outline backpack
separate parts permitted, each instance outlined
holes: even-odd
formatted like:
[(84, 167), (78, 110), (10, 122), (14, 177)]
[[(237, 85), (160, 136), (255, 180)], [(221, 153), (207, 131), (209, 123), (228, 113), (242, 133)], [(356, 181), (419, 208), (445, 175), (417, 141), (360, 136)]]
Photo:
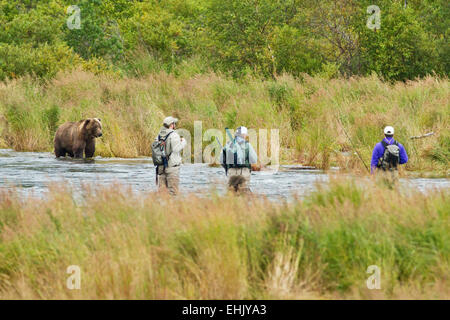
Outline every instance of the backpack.
[(163, 165), (165, 169), (168, 165), (168, 159), (170, 155), (166, 155), (166, 141), (170, 135), (173, 131), (172, 130), (163, 140), (158, 134), (158, 140), (153, 142), (151, 146), (152, 152), (152, 159), (155, 166), (158, 166)]
[(224, 163), (222, 164), (227, 172), (228, 168), (247, 168), (251, 169), (251, 165), (249, 161), (249, 144), (246, 140), (244, 144), (244, 148), (245, 156), (244, 154), (245, 159), (238, 159), (238, 157), (236, 141), (233, 141), (230, 145), (223, 148), (223, 161)]
[(393, 171), (391, 170), (396, 170), (399, 163), (400, 155), (400, 149), (397, 141), (394, 141), (394, 143), (389, 145), (384, 140), (381, 142), (384, 148), (384, 153), (382, 157), (380, 159), (378, 167), (382, 168), (384, 171), (388, 170)]

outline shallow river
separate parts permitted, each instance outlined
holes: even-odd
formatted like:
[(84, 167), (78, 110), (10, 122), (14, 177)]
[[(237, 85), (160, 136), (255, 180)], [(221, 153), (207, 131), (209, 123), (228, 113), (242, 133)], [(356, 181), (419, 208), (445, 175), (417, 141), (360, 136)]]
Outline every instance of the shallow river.
[[(52, 153), (22, 152), (17, 152), (7, 149), (0, 149), (0, 188), (10, 188), (14, 186), (19, 193), (41, 197), (45, 195), (50, 184), (57, 182), (67, 184), (75, 191), (79, 190), (82, 184), (106, 186), (117, 183), (131, 187), (134, 191), (147, 192), (156, 190), (155, 181), (155, 170), (150, 158), (123, 159), (119, 158), (106, 158), (98, 157), (90, 161), (66, 159), (57, 160)], [(318, 170), (299, 170), (295, 167), (289, 166), (282, 166), (277, 172), (253, 172), (250, 187), (254, 193), (267, 196), (274, 199), (288, 198), (294, 195), (303, 196), (316, 188), (316, 182), (328, 182), (328, 175)], [(225, 190), (226, 177), (222, 168), (209, 167), (205, 164), (187, 164), (182, 166), (180, 177), (180, 192), (185, 193), (194, 192), (205, 193), (214, 188), (222, 194)], [(401, 184), (413, 186), (423, 191), (450, 187), (450, 178), (432, 179), (419, 178), (415, 179), (401, 179)]]

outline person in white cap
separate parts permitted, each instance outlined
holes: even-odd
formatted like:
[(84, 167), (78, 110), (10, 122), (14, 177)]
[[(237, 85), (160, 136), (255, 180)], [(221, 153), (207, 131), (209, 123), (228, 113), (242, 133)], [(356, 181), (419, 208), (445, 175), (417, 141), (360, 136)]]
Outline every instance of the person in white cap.
[(255, 151), (251, 145), (247, 140), (248, 134), (248, 129), (242, 126), (236, 129), (234, 140), (228, 142), (224, 148), (220, 156), (220, 163), (224, 166), (228, 179), (228, 186), (236, 191), (246, 192), (250, 191), (249, 186), (251, 174), (251, 164), (255, 164), (257, 161), (257, 156)]
[(377, 143), (374, 149), (372, 154), (371, 165), (371, 172), (373, 173), (377, 168), (386, 171), (390, 171), (392, 172), (397, 170), (399, 164), (404, 164), (408, 162), (408, 157), (405, 149), (403, 145), (394, 140), (393, 136), (394, 134), (394, 128), (390, 126), (384, 127), (384, 132), (385, 138), (381, 142)]
[(181, 137), (175, 130), (178, 119), (170, 116), (164, 119), (163, 124), (158, 135), (154, 141), (165, 141), (165, 153), (168, 160), (164, 165), (157, 165), (156, 169), (158, 186), (159, 190), (168, 190), (171, 195), (175, 195), (178, 193), (179, 177), (179, 173), (182, 162), (181, 152), (186, 145), (186, 140)]

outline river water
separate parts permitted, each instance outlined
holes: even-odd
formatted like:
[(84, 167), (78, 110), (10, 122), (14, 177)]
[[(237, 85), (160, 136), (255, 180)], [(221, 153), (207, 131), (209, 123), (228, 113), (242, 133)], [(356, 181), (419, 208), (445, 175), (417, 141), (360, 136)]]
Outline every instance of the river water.
[[(93, 160), (56, 159), (52, 153), (32, 152), (18, 152), (8, 149), (0, 149), (0, 188), (12, 188), (24, 196), (44, 197), (51, 184), (61, 183), (68, 186), (75, 192), (81, 190), (81, 185), (104, 186), (119, 184), (131, 187), (133, 191), (142, 192), (156, 191), (155, 180), (155, 170), (150, 158), (141, 158), (129, 159), (97, 157)], [(309, 193), (317, 187), (317, 182), (326, 183), (329, 179), (327, 174), (319, 170), (297, 170), (300, 168), (293, 166), (281, 166), (277, 172), (253, 172), (250, 187), (255, 194), (264, 195), (272, 199), (289, 198), (295, 195), (301, 197)], [(180, 192), (184, 194), (194, 192), (200, 194), (205, 194), (214, 189), (223, 194), (226, 189), (226, 177), (222, 167), (210, 167), (206, 164), (186, 164), (181, 167), (180, 180)], [(415, 178), (413, 179), (401, 179), (401, 184), (411, 186), (423, 191), (450, 187), (450, 179), (443, 178), (437, 179)]]

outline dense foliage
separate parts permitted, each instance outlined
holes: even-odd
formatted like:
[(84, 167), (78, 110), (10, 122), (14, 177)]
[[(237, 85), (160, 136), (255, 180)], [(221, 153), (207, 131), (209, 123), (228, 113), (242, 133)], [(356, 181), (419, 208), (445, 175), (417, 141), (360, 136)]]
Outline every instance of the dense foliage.
[[(52, 77), (60, 70), (75, 67), (103, 72), (114, 72), (140, 76), (162, 68), (168, 72), (174, 72), (179, 64), (194, 65), (193, 71), (199, 73), (211, 69), (238, 77), (249, 73), (266, 77), (287, 73), (299, 76), (303, 73), (332, 75), (369, 75), (374, 72), (387, 80), (408, 80), (434, 73), (448, 76), (450, 68), (449, 64), (448, 23), (450, 19), (450, 6), (446, 0), (411, 0), (406, 2), (398, 0), (230, 0), (144, 0), (140, 1), (122, 0), (24, 0), (18, 1), (0, 0), (0, 79), (11, 78), (29, 74), (44, 78)], [(367, 21), (373, 13), (366, 11), (371, 4), (380, 7), (381, 27), (376, 31), (367, 27)], [(67, 21), (73, 21), (77, 11), (67, 9), (74, 4), (79, 8), (80, 28), (69, 28)]]

